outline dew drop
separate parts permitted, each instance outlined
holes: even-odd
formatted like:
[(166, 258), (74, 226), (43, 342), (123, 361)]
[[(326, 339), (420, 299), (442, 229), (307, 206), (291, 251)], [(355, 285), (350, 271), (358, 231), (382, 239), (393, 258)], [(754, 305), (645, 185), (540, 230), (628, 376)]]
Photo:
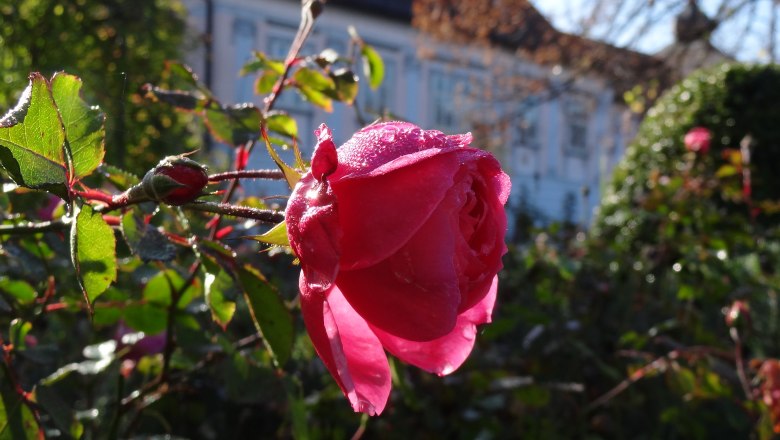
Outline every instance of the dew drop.
[(453, 372), (455, 369), (455, 367), (449, 364), (445, 364), (441, 369), (439, 373), (440, 376), (444, 376), (449, 374)]

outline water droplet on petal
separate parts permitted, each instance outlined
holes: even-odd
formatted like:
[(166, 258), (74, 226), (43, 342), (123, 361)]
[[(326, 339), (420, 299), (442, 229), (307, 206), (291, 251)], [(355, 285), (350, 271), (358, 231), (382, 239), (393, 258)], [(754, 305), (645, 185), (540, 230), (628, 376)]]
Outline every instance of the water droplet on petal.
[(439, 376), (443, 376), (447, 375), (451, 373), (455, 370), (455, 367), (449, 364), (445, 364), (440, 370), (438, 373)]

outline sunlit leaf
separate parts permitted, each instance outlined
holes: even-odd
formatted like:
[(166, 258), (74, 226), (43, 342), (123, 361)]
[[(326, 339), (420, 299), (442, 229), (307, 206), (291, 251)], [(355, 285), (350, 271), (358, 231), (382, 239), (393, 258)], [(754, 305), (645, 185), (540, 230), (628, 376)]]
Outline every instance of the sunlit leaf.
[(286, 164), (282, 160), (271, 144), (265, 132), (262, 132), (265, 141), (267, 150), (269, 154), (280, 169), (281, 169), (290, 188), (293, 188), (301, 178), (301, 174), (297, 171)]
[(21, 319), (17, 318), (17, 319), (12, 320), (10, 324), (9, 335), (10, 342), (13, 347), (18, 350), (24, 350), (26, 347), (26, 342), (25, 338), (26, 336), (32, 328), (32, 324)]
[(249, 304), (252, 317), (257, 329), (261, 334), (269, 352), (274, 356), (278, 366), (284, 365), (289, 358), (292, 348), (294, 333), (293, 321), (289, 311), (284, 304), (278, 293), (259, 271), (247, 265), (241, 268), (238, 273), (247, 303)]
[(101, 213), (94, 211), (91, 206), (85, 204), (81, 206), (74, 204), (75, 211), (70, 233), (71, 258), (77, 273), (86, 300), (89, 305), (115, 281), (117, 272), (116, 255), (116, 244), (113, 230), (103, 219)]
[(21, 304), (29, 304), (33, 302), (37, 296), (36, 290), (28, 283), (22, 280), (16, 280), (4, 278), (0, 278), (0, 291), (1, 291), (14, 298)]
[(323, 92), (306, 86), (303, 86), (298, 88), (299, 93), (303, 96), (305, 100), (311, 103), (327, 112), (332, 112), (333, 110), (332, 99), (327, 95)]
[(35, 72), (30, 78), (30, 83), (21, 96), (17, 105), (0, 120), (0, 162), (10, 176), (18, 185), (30, 188), (43, 189), (64, 195), (68, 167), (63, 147), (65, 138), (65, 133), (47, 83), (44, 77)]
[(358, 78), (353, 72), (347, 69), (339, 69), (332, 73), (331, 76), (335, 84), (335, 96), (338, 100), (347, 104), (352, 104), (358, 93)]
[(158, 101), (172, 106), (185, 111), (198, 111), (204, 107), (208, 101), (207, 97), (198, 92), (171, 90), (148, 84), (142, 88), (144, 93), (144, 97), (153, 101)]
[(364, 73), (368, 80), (369, 84), (372, 89), (377, 89), (381, 84), (383, 82), (385, 73), (383, 60), (377, 51), (373, 47), (364, 44), (361, 48), (361, 53), (363, 61), (363, 67)]
[(223, 107), (216, 103), (211, 103), (205, 111), (205, 120), (210, 132), (217, 140), (234, 146), (241, 145), (259, 138), (262, 121), (262, 116), (260, 111), (253, 105), (249, 104), (245, 104)]
[(51, 80), (51, 92), (59, 112), (64, 127), (73, 167), (75, 177), (79, 179), (91, 174), (101, 163), (105, 154), (105, 116), (98, 107), (87, 104), (80, 96), (82, 84), (81, 78), (71, 75), (57, 72)]
[(305, 87), (320, 91), (333, 90), (335, 86), (334, 80), (322, 73), (316, 70), (308, 68), (300, 68), (294, 73), (293, 78), (296, 84), (301, 87)]
[(204, 88), (199, 85), (197, 76), (189, 66), (183, 63), (170, 60), (165, 61), (165, 68), (162, 76), (162, 80), (167, 87), (172, 90), (190, 91), (195, 90), (204, 91)]
[(281, 75), (284, 71), (284, 63), (281, 61), (269, 59), (264, 53), (255, 51), (253, 54), (254, 58), (245, 64), (240, 71), (240, 75), (244, 75), (261, 70), (268, 69)]
[(272, 70), (268, 70), (259, 75), (255, 83), (255, 92), (261, 95), (271, 93), (275, 84), (279, 80), (280, 74)]
[(297, 123), (294, 118), (283, 112), (275, 111), (277, 112), (269, 112), (266, 116), (266, 122), (269, 130), (293, 138), (298, 138), (298, 130)]
[(289, 240), (287, 234), (286, 222), (283, 221), (266, 232), (262, 234), (249, 237), (254, 240), (268, 244), (282, 246), (289, 246)]
[(212, 314), (212, 319), (224, 329), (225, 329), (232, 319), (235, 312), (236, 306), (235, 302), (228, 299), (226, 296), (227, 291), (234, 286), (234, 281), (226, 271), (209, 256), (204, 256), (202, 260), (205, 271), (204, 288), (206, 302)]
[(166, 308), (171, 305), (174, 294), (178, 291), (180, 296), (177, 305), (180, 309), (184, 308), (196, 298), (202, 294), (202, 290), (200, 281), (196, 279), (191, 282), (185, 287), (185, 280), (175, 270), (169, 269), (158, 273), (151, 277), (145, 286), (142, 295), (146, 302), (164, 308)]

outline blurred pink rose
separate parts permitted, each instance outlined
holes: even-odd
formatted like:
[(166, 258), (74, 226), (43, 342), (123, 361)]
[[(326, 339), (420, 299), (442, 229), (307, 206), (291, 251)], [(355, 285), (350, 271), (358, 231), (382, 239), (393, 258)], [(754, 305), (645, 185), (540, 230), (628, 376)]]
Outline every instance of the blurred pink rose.
[(164, 349), (167, 337), (166, 331), (156, 335), (146, 335), (142, 332), (137, 332), (124, 324), (124, 322), (120, 322), (117, 328), (116, 333), (114, 338), (117, 342), (117, 351), (120, 351), (129, 346), (129, 349), (122, 357), (127, 360), (131, 360), (136, 362), (144, 356), (152, 355), (162, 353)]
[(286, 218), (289, 240), (303, 267), (299, 283), (303, 319), (318, 354), (356, 411), (376, 415), (383, 411), (390, 393), (390, 372), (384, 349), (408, 363), (439, 375), (447, 375), (463, 364), (475, 343), (476, 325), (490, 322), (496, 295), (498, 271), (502, 268), (501, 258), (506, 251), (504, 239), (507, 224), (504, 209), (510, 190), (510, 181), (495, 158), (485, 151), (469, 147), (471, 134), (447, 136), (438, 131), (426, 131), (410, 123), (392, 122), (365, 127), (337, 150), (330, 131), (323, 123), (317, 131), (318, 143), (313, 155), (311, 169), (296, 186), (287, 205)]
[(707, 128), (701, 127), (694, 127), (685, 134), (684, 143), (687, 150), (704, 154), (708, 152), (711, 140), (711, 133)]

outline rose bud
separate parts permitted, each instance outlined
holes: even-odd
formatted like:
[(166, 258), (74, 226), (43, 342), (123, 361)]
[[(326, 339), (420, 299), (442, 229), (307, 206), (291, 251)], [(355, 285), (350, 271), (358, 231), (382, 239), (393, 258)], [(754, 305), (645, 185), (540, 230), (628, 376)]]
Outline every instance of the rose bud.
[(685, 134), (684, 143), (687, 150), (704, 154), (708, 152), (711, 140), (711, 133), (707, 128), (701, 127), (694, 127)]
[(383, 411), (391, 389), (390, 371), (385, 349), (405, 362), (441, 376), (451, 373), (463, 363), (474, 347), (477, 325), (490, 322), (496, 297), (497, 275), (507, 248), (504, 241), (507, 223), (504, 207), (510, 192), (510, 181), (495, 158), (485, 151), (470, 147), (471, 134), (447, 136), (438, 131), (425, 131), (410, 123), (392, 122), (365, 127), (337, 150), (329, 129), (323, 124), (316, 133), (318, 138), (310, 170), (294, 188), (285, 211), (289, 241), (302, 266), (299, 284), (303, 319), (316, 351), (356, 411), (378, 416)]
[(194, 161), (183, 156), (170, 156), (165, 158), (152, 169), (147, 172), (141, 184), (144, 192), (150, 199), (160, 201), (170, 205), (181, 205), (191, 202), (202, 194), (202, 190), (208, 184), (208, 175), (205, 167)]

